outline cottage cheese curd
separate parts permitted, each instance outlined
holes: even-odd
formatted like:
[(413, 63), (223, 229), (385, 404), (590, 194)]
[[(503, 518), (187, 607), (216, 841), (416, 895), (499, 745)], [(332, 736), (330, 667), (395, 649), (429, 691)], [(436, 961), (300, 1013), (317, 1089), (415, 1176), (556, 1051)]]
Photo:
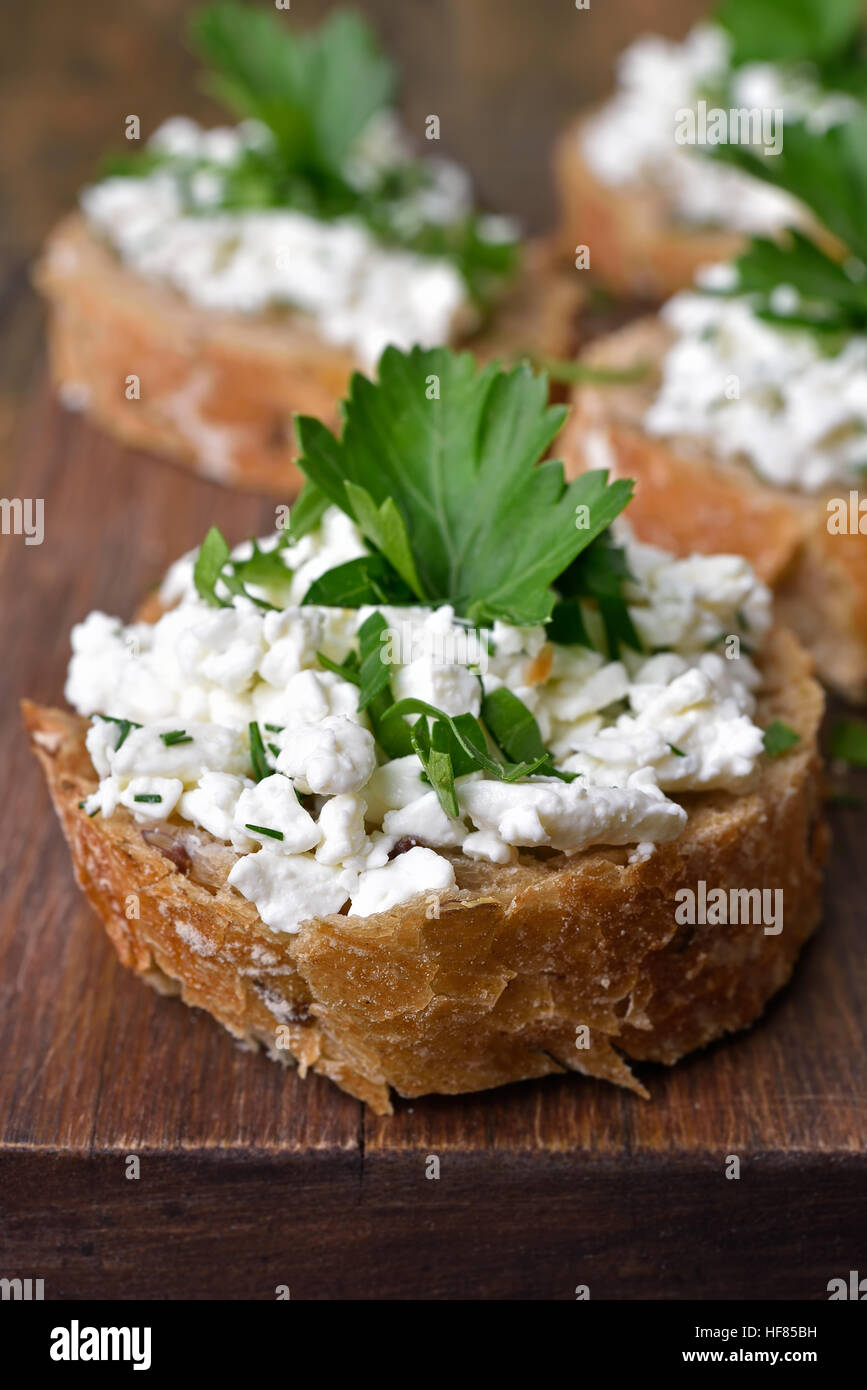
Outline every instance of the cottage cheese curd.
[[(249, 149), (271, 138), (266, 130), (252, 121), (235, 128), (200, 129), (193, 121), (178, 116), (157, 129), (148, 146), (172, 158), (143, 177), (111, 177), (84, 190), (80, 204), (89, 223), (134, 271), (170, 286), (204, 309), (254, 314), (281, 305), (306, 314), (325, 342), (354, 350), (366, 366), (374, 366), (385, 346), (441, 345), (472, 318), (465, 283), (452, 262), (383, 245), (362, 222), (347, 217), (327, 222), (290, 209), (220, 210), (222, 174)], [(451, 223), (471, 210), (471, 191), (465, 171), (446, 161), (429, 161), (432, 181), (400, 209), (409, 230), (425, 222)], [(402, 149), (380, 119), (358, 149), (348, 173), (362, 187), (380, 160), (395, 159)], [(492, 240), (504, 232), (491, 220)]]
[[(331, 509), (319, 530), (281, 552), (288, 566), (280, 611), (264, 611), (243, 595), (224, 608), (208, 607), (194, 591), (191, 556), (171, 568), (162, 595), (175, 605), (154, 624), (124, 624), (98, 611), (74, 628), (66, 694), (79, 713), (93, 716), (86, 742), (100, 782), (85, 809), (108, 816), (122, 806), (142, 824), (171, 819), (198, 827), (237, 851), (229, 881), (275, 930), (294, 932), (309, 917), (346, 910), (359, 917), (386, 910), (419, 893), (438, 895), (455, 887), (454, 851), (502, 865), (515, 860), (522, 848), (548, 847), (571, 853), (596, 844), (639, 845), (643, 855), (683, 831), (687, 811), (666, 793), (746, 785), (762, 750), (762, 733), (752, 720), (759, 674), (746, 652), (735, 661), (710, 648), (722, 633), (748, 630), (750, 645), (759, 644), (770, 623), (770, 595), (739, 556), (704, 556), (678, 560), (626, 537), (632, 583), (630, 613), (647, 649), (612, 661), (594, 649), (549, 645), (542, 627), (518, 628), (497, 622), (485, 638), (486, 660), (476, 669), (448, 660), (443, 636), (451, 632), (458, 653), (467, 633), (450, 608), (379, 608), (390, 627), (413, 638), (394, 645), (394, 695), (415, 692), (457, 713), (478, 711), (481, 694), (505, 685), (530, 708), (558, 767), (579, 774), (571, 783), (540, 774), (510, 785), (478, 770), (456, 779), (460, 816), (449, 816), (424, 780), (415, 754), (383, 762), (352, 683), (319, 665), (317, 652), (340, 664), (355, 647), (358, 629), (371, 611), (298, 606), (314, 576), (362, 551), (360, 536), (343, 514)], [(266, 775), (255, 781), (247, 727), (258, 720), (265, 747)]]
[(801, 70), (790, 71), (770, 64), (748, 64), (729, 73), (729, 37), (715, 25), (698, 25), (680, 43), (657, 36), (641, 37), (626, 49), (617, 63), (617, 92), (582, 132), (582, 156), (601, 182), (613, 187), (637, 185), (661, 188), (676, 218), (696, 227), (713, 226), (748, 233), (767, 233), (804, 221), (799, 205), (788, 195), (704, 155), (697, 147), (676, 143), (676, 112), (694, 108), (704, 92), (716, 90), (730, 77), (731, 84), (725, 107), (783, 111), (786, 120), (804, 120), (818, 131), (848, 118), (858, 104), (848, 96), (824, 92)]
[[(774, 485), (815, 493), (833, 484), (857, 483), (867, 460), (867, 336), (854, 336), (833, 356), (823, 352), (820, 337), (808, 330), (780, 327), (755, 317), (747, 297), (724, 297), (685, 291), (672, 298), (662, 309), (662, 318), (676, 337), (664, 357), (660, 389), (644, 420), (648, 433), (658, 436), (692, 435), (706, 442), (718, 458), (746, 457), (761, 477)], [(699, 280), (712, 284), (724, 284), (728, 267), (713, 267)], [(778, 296), (795, 293), (782, 286)]]

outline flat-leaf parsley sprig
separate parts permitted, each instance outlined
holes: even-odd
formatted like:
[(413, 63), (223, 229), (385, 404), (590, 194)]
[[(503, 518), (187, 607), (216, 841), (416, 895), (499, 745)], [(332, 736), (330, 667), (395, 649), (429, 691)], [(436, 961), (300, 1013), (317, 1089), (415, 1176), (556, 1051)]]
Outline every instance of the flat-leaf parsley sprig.
[(589, 472), (566, 484), (562, 462), (542, 458), (564, 422), (565, 407), (547, 405), (548, 381), (523, 364), (507, 371), (494, 364), (479, 369), (471, 354), (440, 348), (403, 352), (390, 347), (382, 354), (375, 383), (356, 372), (343, 408), (343, 430), (339, 439), (321, 421), (301, 416), (295, 422), (302, 452), (298, 462), (308, 481), (300, 501), (314, 517), (319, 498), (339, 507), (355, 521), (377, 558), (378, 584), (390, 572), (391, 594), (403, 587), (403, 601), (432, 606), (451, 604), (458, 615), (480, 626), (498, 619), (520, 626), (546, 623), (554, 610), (556, 582), (621, 513), (633, 492), (631, 480), (608, 481), (605, 471)]
[[(349, 216), (363, 222), (378, 240), (419, 254), (450, 260), (462, 276), (471, 299), (484, 311), (519, 264), (519, 244), (500, 221), (493, 236), (483, 214), (472, 209), (448, 222), (430, 220), (424, 211), (424, 191), (432, 186), (432, 171), (424, 161), (406, 156), (379, 169), (373, 162), (361, 181), (351, 173), (359, 145), (372, 118), (388, 110), (396, 88), (396, 74), (366, 20), (352, 11), (336, 10), (315, 29), (301, 33), (272, 11), (222, 0), (195, 13), (190, 26), (192, 45), (207, 66), (205, 86), (237, 115), (258, 121), (266, 137), (249, 145), (230, 163), (179, 155), (151, 147), (135, 155), (117, 156), (105, 162), (104, 175), (142, 177), (161, 167), (172, 170), (189, 214), (288, 207), (323, 221)], [(205, 172), (218, 193), (203, 205), (195, 196), (196, 177)]]

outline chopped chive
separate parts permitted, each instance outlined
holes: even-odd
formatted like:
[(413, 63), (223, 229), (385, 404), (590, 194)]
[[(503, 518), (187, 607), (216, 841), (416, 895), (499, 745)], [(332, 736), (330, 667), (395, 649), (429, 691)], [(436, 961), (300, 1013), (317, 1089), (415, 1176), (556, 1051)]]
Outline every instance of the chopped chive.
[(97, 717), (106, 722), (110, 722), (118, 725), (120, 732), (120, 736), (114, 751), (119, 751), (132, 729), (140, 729), (142, 725), (134, 721), (119, 718), (102, 714), (97, 714)]
[(669, 742), (667, 744), (672, 754), (678, 757), (683, 758), (687, 756), (685, 752), (675, 745)]
[(167, 747), (193, 741), (193, 737), (189, 735), (183, 730), (176, 730), (163, 733), (159, 736)]
[[(98, 813), (100, 808), (96, 806), (93, 811), (87, 812), (88, 818), (92, 818)], [(78, 802), (78, 808), (84, 810), (86, 807), (86, 802), (83, 800)]]
[(262, 834), (280, 841), (284, 840), (284, 833), (272, 828), (246, 823), (245, 828), (256, 833)]
[(249, 733), (251, 760), (255, 779), (258, 782), (272, 774), (265, 755), (265, 750), (260, 730), (257, 722), (253, 721), (249, 725)]
[(158, 803), (162, 802), (163, 798), (161, 794), (147, 793), (145, 794), (138, 794), (133, 797), (135, 802), (146, 803)]
[(264, 726), (265, 729), (271, 732), (282, 732), (285, 726), (281, 726), (274, 724), (269, 723), (265, 723)]
[(269, 742), (267, 745), (267, 747), (275, 757), (279, 757), (280, 750), (276, 744)]

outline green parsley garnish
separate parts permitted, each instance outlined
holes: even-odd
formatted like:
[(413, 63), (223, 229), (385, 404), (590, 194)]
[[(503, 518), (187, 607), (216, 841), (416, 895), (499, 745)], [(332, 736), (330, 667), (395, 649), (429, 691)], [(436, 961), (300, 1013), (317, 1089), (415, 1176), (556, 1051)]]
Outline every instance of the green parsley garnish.
[[(257, 542), (253, 542), (253, 554), (246, 560), (232, 560), (229, 545), (216, 526), (211, 526), (199, 550), (194, 566), (194, 584), (199, 595), (213, 607), (230, 607), (234, 596), (244, 596), (262, 609), (273, 610), (275, 605), (251, 593), (246, 587), (247, 582), (261, 584), (287, 583), (292, 575), (279, 556), (289, 539), (284, 532), (274, 550), (262, 552)], [(216, 593), (218, 581), (227, 590), (228, 598)]]
[(782, 721), (775, 720), (764, 730), (763, 739), (764, 750), (770, 757), (775, 758), (788, 751), (800, 742), (800, 735)]
[(758, 0), (722, 0), (711, 18), (726, 30), (732, 42), (732, 67), (750, 63), (806, 63), (823, 65), (841, 62), (853, 56), (862, 19), (862, 0)]
[(135, 802), (156, 804), (162, 802), (163, 798), (161, 794), (150, 793), (136, 794), (133, 798)]
[(193, 737), (189, 735), (183, 730), (175, 730), (169, 732), (161, 733), (160, 737), (166, 747), (175, 746), (193, 741)]
[(685, 752), (675, 745), (669, 742), (667, 746), (668, 746), (672, 754), (677, 757), (682, 758), (687, 756)]
[(272, 828), (246, 823), (245, 828), (256, 833), (261, 834), (279, 841), (284, 840), (284, 833)]
[[(381, 358), (375, 383), (356, 372), (344, 410), (344, 429), (339, 440), (320, 421), (301, 416), (295, 421), (302, 451), (298, 461), (308, 480), (302, 500), (311, 487), (353, 518), (379, 558), (376, 582), (382, 584), (388, 562), (393, 590), (403, 583), (404, 601), (453, 605), (457, 613), (478, 625), (500, 619), (522, 626), (547, 622), (557, 601), (553, 586), (580, 554), (604, 532), (630, 499), (633, 484), (623, 479), (609, 484), (605, 472), (589, 472), (566, 484), (561, 463), (547, 459), (535, 467), (563, 423), (564, 408), (547, 406), (547, 380), (523, 365), (506, 372), (494, 365), (479, 369), (471, 355), (442, 348), (403, 352), (387, 347)], [(370, 601), (370, 589), (361, 584), (358, 605)], [(333, 570), (316, 582), (318, 596)]]
[(195, 14), (191, 28), (192, 44), (208, 68), (207, 85), (216, 97), (240, 117), (256, 119), (268, 132), (265, 140), (249, 147), (230, 165), (169, 155), (153, 149), (107, 162), (105, 174), (139, 177), (168, 165), (178, 179), (190, 214), (199, 211), (193, 179), (203, 169), (214, 174), (220, 201), (206, 206), (207, 213), (254, 208), (292, 208), (323, 221), (345, 216), (364, 223), (380, 242), (453, 262), (467, 285), (470, 296), (482, 306), (516, 267), (519, 247), (511, 237), (490, 237), (483, 216), (472, 210), (448, 224), (428, 220), (418, 196), (433, 185), (433, 169), (422, 160), (403, 157), (379, 170), (372, 163), (360, 179), (357, 169), (359, 145), (372, 119), (392, 106), (396, 82), (393, 66), (381, 52), (374, 31), (358, 13), (337, 10), (313, 30), (300, 31), (291, 25), (291, 17), (225, 0)]
[(854, 719), (838, 720), (831, 730), (830, 745), (830, 757), (856, 767), (867, 767), (867, 723)]

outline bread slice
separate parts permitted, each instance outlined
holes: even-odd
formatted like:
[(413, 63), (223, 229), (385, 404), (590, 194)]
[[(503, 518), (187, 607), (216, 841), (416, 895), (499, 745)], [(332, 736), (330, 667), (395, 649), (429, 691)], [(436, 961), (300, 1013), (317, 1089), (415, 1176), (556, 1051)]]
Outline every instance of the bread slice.
[[(599, 108), (570, 123), (555, 144), (554, 171), (560, 209), (560, 238), (562, 253), (573, 259), (577, 245), (589, 246), (592, 273), (616, 293), (651, 300), (662, 300), (692, 284), (696, 271), (702, 266), (732, 259), (744, 249), (747, 239), (743, 233), (721, 229), (699, 228), (678, 221), (659, 186), (613, 186), (602, 183), (588, 166), (583, 154), (584, 133)], [(823, 229), (811, 224), (810, 234), (830, 252), (839, 251), (839, 244)]]
[(616, 187), (600, 182), (583, 157), (583, 134), (596, 113), (590, 112), (568, 125), (555, 145), (554, 169), (560, 207), (560, 236), (564, 252), (573, 258), (578, 244), (590, 247), (591, 271), (616, 293), (661, 301), (691, 283), (698, 267), (733, 257), (743, 249), (745, 239), (740, 233), (695, 229), (675, 222), (660, 188)]
[[(208, 1011), (238, 1039), (326, 1076), (382, 1114), (390, 1111), (390, 1087), (405, 1096), (470, 1091), (573, 1069), (648, 1095), (627, 1064), (630, 1058), (670, 1063), (728, 1031), (748, 1026), (788, 978), (801, 947), (819, 921), (821, 870), (826, 848), (816, 739), (824, 702), (804, 653), (790, 634), (776, 629), (766, 647), (759, 722), (782, 719), (801, 734), (799, 745), (777, 760), (765, 759), (747, 793), (691, 793), (681, 799), (690, 816), (683, 836), (636, 863), (623, 848), (599, 848), (572, 855), (523, 852), (513, 867), (492, 866), (450, 852), (458, 887), (444, 894), (419, 897), (371, 918), (331, 915), (304, 923), (297, 935), (277, 934), (262, 924), (254, 907), (225, 882), (236, 851), (179, 821), (144, 830), (122, 809), (109, 819), (88, 816), (78, 805), (98, 784), (85, 747), (86, 720), (25, 702), (23, 718), (71, 849), (77, 879), (101, 918), (121, 960), (158, 988)], [(781, 933), (766, 935), (761, 925), (677, 925), (674, 892), (702, 881), (710, 887), (783, 889), (785, 917)]]
[[(326, 344), (301, 315), (283, 311), (249, 316), (202, 310), (177, 293), (128, 270), (76, 213), (55, 228), (35, 270), (35, 281), (49, 302), (49, 344), (53, 377), (65, 402), (83, 409), (125, 444), (166, 455), (216, 481), (286, 498), (298, 491), (302, 478), (293, 461), (292, 417), (295, 412), (313, 415), (335, 426), (350, 375), (359, 365), (352, 352)], [(482, 359), (511, 359), (525, 354), (562, 356), (574, 351), (580, 277), (560, 269), (551, 250), (540, 242), (528, 246), (522, 271), (486, 329), (465, 341)], [(138, 377), (140, 398), (127, 399), (127, 378)]]
[(818, 497), (762, 483), (746, 461), (720, 461), (697, 439), (655, 440), (643, 434), (642, 421), (658, 390), (660, 361), (671, 341), (669, 330), (656, 316), (641, 319), (591, 345), (583, 359), (590, 365), (620, 369), (648, 363), (648, 372), (631, 385), (578, 386), (573, 393), (571, 415), (556, 447), (570, 477), (596, 463), (597, 453), (587, 448), (590, 437), (605, 439), (614, 475), (636, 479), (636, 495), (629, 508), (629, 521), (638, 538), (678, 554), (732, 552), (746, 555), (761, 578), (774, 587), (778, 619), (792, 629), (815, 658), (818, 674), (828, 685), (853, 702), (867, 701), (867, 542), (862, 535), (828, 533), (828, 496), (849, 496), (841, 486)]

